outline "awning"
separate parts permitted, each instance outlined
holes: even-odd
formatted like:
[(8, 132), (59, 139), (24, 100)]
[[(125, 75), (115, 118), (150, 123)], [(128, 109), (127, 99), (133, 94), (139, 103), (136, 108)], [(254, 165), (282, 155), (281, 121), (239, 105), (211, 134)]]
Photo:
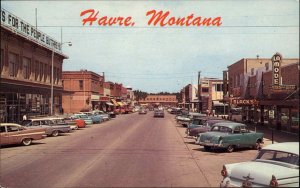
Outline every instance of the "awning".
[(118, 105), (122, 107), (123, 106), (124, 106), (122, 102), (117, 102)]
[(118, 102), (117, 104), (116, 100), (112, 99), (111, 100), (114, 106), (118, 106)]
[(106, 104), (110, 106), (114, 106), (115, 105), (109, 102), (106, 102)]
[(228, 106), (228, 104), (221, 103), (220, 101), (213, 101), (213, 106)]

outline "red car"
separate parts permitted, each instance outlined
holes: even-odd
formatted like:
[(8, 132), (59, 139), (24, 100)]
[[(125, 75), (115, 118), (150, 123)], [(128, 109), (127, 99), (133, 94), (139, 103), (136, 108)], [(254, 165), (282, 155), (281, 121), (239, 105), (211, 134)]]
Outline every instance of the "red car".
[(77, 127), (80, 128), (85, 128), (86, 126), (86, 124), (84, 120), (83, 119), (79, 119), (65, 118), (65, 122), (69, 123), (76, 122)]

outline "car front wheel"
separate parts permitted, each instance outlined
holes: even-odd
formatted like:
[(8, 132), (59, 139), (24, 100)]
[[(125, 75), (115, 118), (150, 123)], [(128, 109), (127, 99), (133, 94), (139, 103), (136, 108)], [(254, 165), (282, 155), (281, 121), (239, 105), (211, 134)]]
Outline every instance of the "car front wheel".
[(59, 132), (56, 130), (55, 129), (52, 133), (53, 138), (54, 137), (58, 136)]
[(26, 138), (22, 140), (22, 145), (26, 146), (30, 145), (32, 140), (30, 138)]
[(235, 148), (234, 147), (233, 145), (229, 145), (227, 148), (227, 150), (229, 153), (233, 152)]

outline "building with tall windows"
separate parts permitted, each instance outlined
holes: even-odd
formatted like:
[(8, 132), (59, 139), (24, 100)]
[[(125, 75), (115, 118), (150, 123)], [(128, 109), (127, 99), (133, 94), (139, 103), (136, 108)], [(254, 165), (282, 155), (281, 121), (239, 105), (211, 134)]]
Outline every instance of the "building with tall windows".
[[(51, 89), (53, 92), (53, 111), (56, 115), (61, 112), (62, 93), (63, 89), (61, 80), (63, 59), (69, 58), (61, 52), (61, 44), (46, 34), (37, 29), (25, 21), (2, 8), (1, 9), (1, 67), (0, 90), (0, 122), (20, 122), (25, 113), (28, 117), (33, 116), (50, 115), (51, 95)], [(52, 75), (52, 64), (53, 66), (53, 78)], [(53, 80), (53, 91), (52, 88), (52, 78)]]

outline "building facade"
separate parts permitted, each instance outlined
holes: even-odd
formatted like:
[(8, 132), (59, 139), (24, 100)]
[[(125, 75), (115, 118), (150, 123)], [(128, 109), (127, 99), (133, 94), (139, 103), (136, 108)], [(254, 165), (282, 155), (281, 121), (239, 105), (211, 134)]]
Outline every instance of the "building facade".
[(139, 100), (139, 104), (146, 104), (154, 106), (160, 106), (158, 105), (169, 106), (177, 106), (178, 102), (176, 95), (149, 95), (143, 100)]
[[(62, 84), (62, 69), (63, 59), (69, 58), (61, 52), (61, 44), (52, 38), (11, 13), (1, 8), (2, 13), (1, 18), (1, 67), (0, 90), (0, 122), (15, 122), (19, 123), (22, 119), (22, 115), (33, 116), (51, 115), (51, 108), (55, 114), (61, 113), (62, 108), (61, 104), (62, 100), (62, 93), (63, 89)], [(13, 24), (8, 17), (19, 20), (18, 24)], [(24, 30), (19, 23), (24, 23), (29, 30)], [(53, 98), (51, 96), (51, 91), (53, 91)], [(53, 104), (50, 100), (53, 99)]]
[[(292, 132), (298, 132), (299, 120), (299, 59), (286, 59), (282, 58), (280, 61), (280, 66), (275, 67), (272, 58), (251, 58), (247, 59), (242, 59), (233, 64), (228, 67), (228, 92), (225, 96), (225, 101), (227, 101), (231, 109), (239, 109), (240, 120), (250, 122), (259, 123), (263, 125), (266, 124), (275, 128)], [(275, 56), (282, 57), (280, 54), (275, 54)], [(278, 71), (278, 73), (274, 73), (274, 69)]]
[(104, 77), (91, 71), (83, 70), (78, 71), (63, 71), (62, 75), (63, 89), (64, 91), (62, 99), (62, 106), (65, 113), (74, 113), (82, 111), (88, 111), (94, 109), (98, 109), (102, 106), (100, 102), (108, 102), (110, 97), (100, 95), (101, 91), (104, 91), (103, 87), (104, 83)]

